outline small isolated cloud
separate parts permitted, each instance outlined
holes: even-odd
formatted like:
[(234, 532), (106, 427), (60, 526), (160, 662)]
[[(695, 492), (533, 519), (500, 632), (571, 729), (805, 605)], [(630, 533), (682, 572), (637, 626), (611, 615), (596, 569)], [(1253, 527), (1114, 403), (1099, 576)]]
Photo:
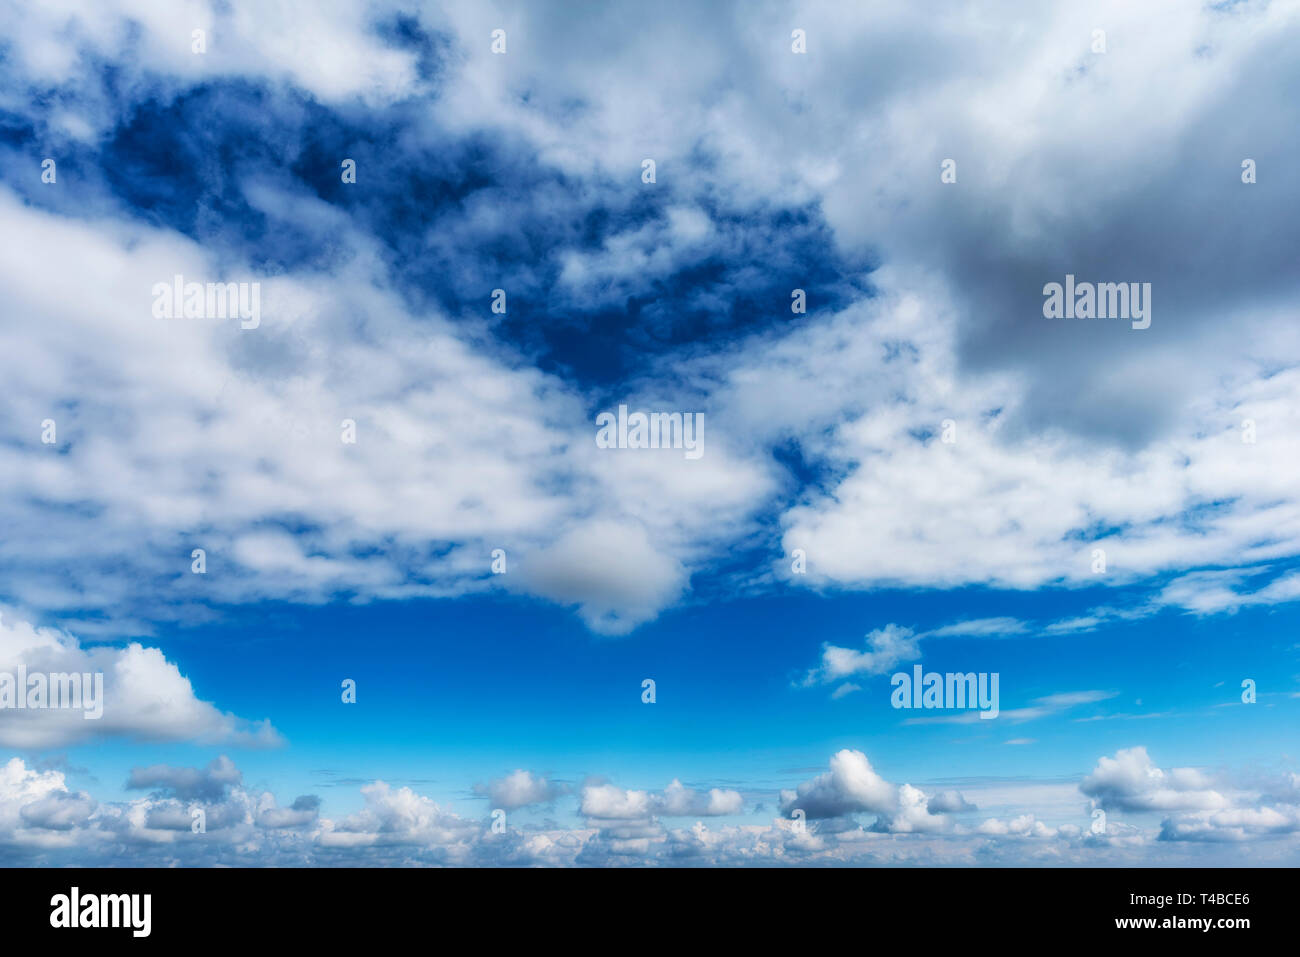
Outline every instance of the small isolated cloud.
[(568, 792), (568, 788), (523, 769), (518, 769), (502, 778), (493, 780), (486, 785), (475, 785), (475, 794), (486, 797), (493, 807), (510, 811), (530, 805), (549, 803)]
[(665, 790), (660, 814), (668, 816), (719, 816), (739, 814), (743, 809), (743, 799), (738, 791), (713, 788), (705, 792), (693, 790), (682, 785), (680, 781), (674, 779)]
[(1033, 699), (1033, 707), (1004, 713), (1005, 714), (1014, 714), (1028, 718), (1054, 713), (1082, 705), (1100, 702), (1117, 696), (1118, 692), (1099, 690), (1060, 693)]
[[(999, 716), (1001, 720), (1019, 723), (1047, 717), (1086, 704), (1095, 703), (1115, 697), (1119, 692), (1099, 690), (1089, 690), (1054, 694), (1033, 699), (1028, 707), (1013, 709), (1002, 709)], [(977, 723), (981, 720), (979, 711), (959, 711), (949, 714), (905, 719), (904, 725), (938, 724), (960, 724)], [(1024, 743), (1025, 739), (1021, 739), (1019, 743)]]
[(654, 618), (661, 609), (677, 599), (684, 590), (688, 576), (680, 562), (656, 549), (642, 525), (634, 522), (597, 521), (574, 528), (550, 546), (534, 554), (520, 566), (519, 580), (530, 593), (563, 604), (577, 605), (580, 618), (596, 633), (619, 636)]
[(1045, 634), (1056, 635), (1075, 634), (1094, 630), (1105, 622), (1105, 618), (1095, 615), (1088, 615), (1070, 618), (1050, 623), (1043, 628)]
[(911, 629), (892, 623), (868, 633), (865, 640), (866, 651), (823, 644), (821, 664), (808, 672), (802, 682), (803, 686), (830, 683), (858, 674), (874, 675), (886, 673), (899, 663), (921, 657), (917, 638)]
[(941, 627), (926, 633), (922, 636), (939, 638), (950, 637), (997, 637), (1026, 634), (1029, 630), (1029, 625), (1021, 620), (1007, 617), (996, 617), (964, 621)]
[(649, 792), (638, 790), (625, 790), (611, 784), (588, 785), (582, 789), (580, 811), (587, 818), (622, 820), (641, 819), (649, 817), (652, 813), (652, 799)]

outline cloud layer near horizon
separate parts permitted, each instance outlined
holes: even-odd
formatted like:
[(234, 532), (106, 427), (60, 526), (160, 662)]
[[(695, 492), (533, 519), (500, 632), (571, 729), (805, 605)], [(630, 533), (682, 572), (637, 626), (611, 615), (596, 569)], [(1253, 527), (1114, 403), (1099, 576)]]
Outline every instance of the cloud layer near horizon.
[[(1089, 805), (1109, 812), (1089, 826), (1044, 822), (1040, 807), (989, 818), (960, 791), (931, 791), (882, 779), (860, 751), (844, 750), (831, 757), (829, 770), (779, 795), (781, 815), (761, 824), (704, 825), (704, 818), (735, 816), (746, 801), (736, 791), (691, 789), (674, 780), (662, 793), (628, 790), (606, 783), (584, 784), (573, 797), (586, 824), (568, 828), (510, 821), (516, 809), (562, 797), (542, 779), (523, 769), (485, 787), (487, 802), (513, 805), (506, 819), (483, 811), (469, 816), (439, 805), (411, 788), (375, 781), (360, 788), (365, 805), (356, 813), (337, 819), (321, 815), (319, 799), (307, 794), (281, 806), (272, 794), (247, 788), (235, 763), (223, 755), (203, 768), (157, 766), (133, 769), (127, 787), (150, 793), (126, 802), (105, 803), (68, 788), (61, 770), (35, 770), (16, 757), (0, 768), (0, 857), (10, 864), (54, 863), (73, 858), (88, 863), (354, 866), (367, 864), (498, 865), (661, 865), (939, 864), (961, 866), (1024, 863), (1065, 865), (1187, 861), (1181, 847), (1204, 842), (1254, 845), (1250, 863), (1292, 862), (1300, 846), (1300, 784), (1294, 775), (1277, 780), (1265, 791), (1235, 785), (1230, 779), (1198, 769), (1160, 769), (1140, 746), (1103, 758), (1074, 790), (1075, 816), (1086, 821)], [(1164, 816), (1156, 828), (1145, 823), (1151, 810)]]

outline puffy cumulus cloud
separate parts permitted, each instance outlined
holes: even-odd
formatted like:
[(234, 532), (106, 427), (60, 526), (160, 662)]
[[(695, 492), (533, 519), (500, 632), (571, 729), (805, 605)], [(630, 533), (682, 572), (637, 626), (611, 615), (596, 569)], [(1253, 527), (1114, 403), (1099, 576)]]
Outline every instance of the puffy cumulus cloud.
[(985, 820), (977, 828), (978, 833), (993, 836), (1010, 836), (1028, 838), (1052, 838), (1058, 836), (1077, 836), (1081, 832), (1077, 826), (1065, 825), (1058, 827), (1051, 827), (1039, 820), (1032, 814), (1024, 814), (1007, 821), (996, 819)]
[(745, 809), (742, 794), (735, 790), (714, 788), (704, 791), (688, 788), (676, 778), (661, 792), (623, 789), (608, 783), (592, 783), (582, 786), (580, 797), (580, 813), (591, 820), (641, 821), (658, 816), (727, 816), (740, 814)]
[(21, 817), (25, 825), (35, 828), (50, 830), (68, 830), (85, 825), (97, 806), (97, 802), (84, 792), (73, 793), (63, 792), (54, 792), (21, 808)]
[(315, 823), (319, 815), (320, 799), (312, 794), (297, 797), (287, 809), (271, 806), (260, 808), (257, 820), (259, 826), (270, 829), (307, 827)]
[(436, 847), (440, 855), (447, 863), (467, 863), (480, 828), (479, 824), (451, 813), (408, 787), (394, 788), (381, 780), (361, 788), (366, 803), (362, 810), (338, 822), (324, 820), (317, 840), (322, 847), (349, 850), (366, 847), (392, 847), (425, 846)]
[(64, 772), (29, 769), (21, 758), (12, 758), (0, 771), (0, 844), (9, 863), (95, 862), (105, 864), (146, 859), (161, 865), (179, 863), (202, 865), (221, 861), (271, 864), (288, 859), (281, 854), (296, 854), (299, 861), (308, 845), (305, 833), (289, 833), (281, 839), (281, 828), (306, 828), (316, 818), (316, 798), (301, 798), (290, 808), (278, 808), (273, 795), (243, 789), (239, 770), (223, 755), (202, 769), (159, 766), (133, 769), (127, 788), (153, 788), (149, 796), (122, 802), (99, 802), (86, 792), (69, 790)]
[(606, 521), (578, 526), (520, 566), (519, 580), (532, 592), (563, 604), (577, 603), (581, 617), (593, 631), (609, 634), (623, 634), (653, 617), (682, 593), (687, 575), (680, 562), (655, 550), (641, 525)]
[(360, 788), (366, 804), (361, 811), (337, 821), (324, 817), (302, 834), (299, 853), (320, 864), (350, 865), (380, 863), (411, 865), (552, 865), (572, 863), (589, 831), (550, 830), (525, 832), (512, 828), (501, 834), (492, 833), (490, 825), (458, 815), (408, 787), (395, 788), (380, 780)]
[(319, 798), (306, 794), (283, 806), (270, 793), (247, 789), (236, 766), (223, 756), (201, 769), (158, 766), (136, 769), (131, 779), (153, 791), (125, 802), (103, 801), (68, 787), (64, 772), (29, 768), (20, 757), (0, 766), (0, 860), (9, 865), (113, 864), (273, 866), (552, 866), (941, 865), (945, 866), (1198, 864), (1243, 862), (1240, 845), (1250, 842), (1248, 863), (1294, 865), (1300, 858), (1300, 804), (1281, 780), (1263, 805), (1244, 793), (1237, 805), (1222, 810), (1181, 812), (1165, 819), (1158, 829), (1109, 817), (1103, 834), (1085, 830), (1072, 819), (1086, 816), (1086, 808), (1058, 806), (1035, 784), (979, 786), (999, 814), (971, 827), (946, 816), (974, 810), (964, 796), (950, 791), (929, 796), (919, 788), (863, 783), (865, 759), (834, 757), (831, 764), (858, 783), (841, 781), (838, 807), (881, 807), (870, 826), (854, 822), (851, 813), (803, 821), (790, 814), (764, 821), (761, 813), (736, 821), (666, 826), (661, 817), (737, 817), (745, 810), (737, 792), (692, 790), (675, 781), (661, 792), (631, 791), (590, 783), (576, 799), (577, 823), (567, 826), (548, 820), (540, 827), (513, 821), (499, 834), (490, 821), (463, 816), (408, 787), (376, 781), (361, 787), (364, 807), (340, 818), (323, 813)]
[[(0, 611), (0, 674), (15, 676), (25, 667), (29, 682), (38, 674), (53, 682), (51, 675), (78, 675), (82, 708), (6, 709), (0, 725), (0, 744), (17, 748), (46, 749), (117, 736), (153, 741), (190, 740), (205, 743), (224, 742), (253, 747), (274, 747), (283, 741), (267, 720), (252, 722), (221, 711), (196, 697), (190, 681), (157, 649), (132, 642), (123, 647), (84, 644), (71, 634), (52, 628), (40, 628), (14, 619), (11, 611)], [(27, 694), (26, 688), (15, 688), (17, 694)]]
[(158, 852), (200, 856), (242, 847), (250, 853), (265, 853), (281, 847), (276, 838), (263, 839), (260, 835), (280, 829), (306, 826), (315, 819), (316, 799), (310, 796), (298, 799), (291, 808), (279, 808), (270, 792), (256, 793), (242, 787), (242, 774), (230, 758), (222, 754), (202, 769), (164, 765), (133, 768), (125, 786), (130, 790), (151, 790), (150, 796), (122, 805), (105, 806), (101, 818), (91, 823), (99, 830), (113, 833), (126, 845), (159, 848)]
[(864, 753), (845, 749), (831, 757), (829, 771), (801, 784), (794, 790), (782, 790), (780, 794), (780, 807), (783, 814), (789, 814), (798, 809), (809, 819), (830, 818), (865, 811), (887, 813), (897, 808), (897, 795), (895, 787), (875, 773)]
[(650, 792), (637, 790), (625, 790), (614, 785), (605, 783), (585, 785), (581, 791), (581, 813), (588, 818), (617, 820), (626, 819), (639, 819), (649, 817), (652, 813), (653, 800)]
[(930, 798), (927, 807), (932, 814), (958, 813), (977, 810), (977, 806), (969, 801), (958, 790), (946, 790), (937, 793)]
[(157, 765), (132, 769), (126, 785), (127, 789), (153, 789), (181, 800), (212, 800), (224, 795), (229, 788), (242, 780), (242, 774), (229, 758), (223, 755), (215, 759), (206, 767), (202, 769)]
[(910, 785), (896, 786), (882, 778), (872, 767), (865, 754), (860, 751), (845, 749), (831, 757), (829, 771), (802, 783), (794, 790), (785, 789), (780, 792), (780, 811), (788, 817), (799, 809), (807, 820), (835, 819), (869, 811), (878, 815), (872, 827), (874, 831), (901, 833), (943, 831), (950, 823), (943, 813), (929, 807), (929, 798), (923, 791)]
[(11, 847), (36, 849), (70, 845), (72, 833), (85, 824), (96, 805), (87, 793), (68, 791), (63, 773), (54, 770), (38, 771), (27, 767), (23, 760), (15, 757), (0, 768), (0, 840)]
[(1080, 790), (1104, 808), (1135, 811), (1213, 810), (1229, 807), (1230, 799), (1212, 787), (1213, 781), (1203, 773), (1193, 768), (1161, 769), (1154, 764), (1144, 747), (1139, 746), (1118, 751), (1114, 757), (1101, 757), (1094, 771), (1081, 782)]
[(1300, 805), (1277, 807), (1268, 806), (1235, 808), (1177, 814), (1163, 821), (1159, 838), (1168, 841), (1219, 842), (1232, 843), (1273, 839), (1296, 835), (1300, 830)]
[(738, 791), (727, 789), (712, 788), (705, 792), (697, 791), (686, 787), (675, 778), (665, 790), (661, 807), (660, 814), (667, 816), (723, 816), (740, 814), (744, 805), (742, 796)]
[(872, 826), (873, 830), (891, 833), (937, 832), (945, 830), (951, 824), (942, 811), (938, 810), (924, 792), (908, 784), (903, 784), (898, 791), (898, 811), (892, 815), (878, 817)]
[(579, 864), (589, 866), (613, 866), (641, 864), (661, 860), (670, 863), (685, 863), (711, 859), (707, 853), (710, 844), (701, 837), (708, 831), (699, 822), (689, 831), (666, 829), (659, 817), (699, 817), (740, 815), (744, 809), (743, 797), (738, 791), (713, 788), (705, 792), (686, 787), (676, 778), (661, 792), (623, 789), (605, 782), (590, 782), (581, 789), (578, 811), (594, 829), (574, 861)]
[[(1200, 770), (1189, 768), (1162, 769), (1155, 765), (1144, 747), (1133, 747), (1099, 759), (1096, 769), (1080, 783), (1080, 791), (1104, 809), (1131, 812), (1164, 812), (1158, 837), (1161, 842), (1221, 843), (1274, 842), (1285, 848), (1300, 832), (1300, 789), (1294, 772), (1261, 788), (1234, 786), (1225, 774), (1223, 784)], [(1108, 820), (1107, 834), (1114, 832)]]
[(523, 769), (518, 769), (502, 778), (491, 781), (485, 785), (476, 785), (475, 792), (485, 797), (494, 808), (501, 808), (508, 811), (534, 804), (550, 803), (568, 792), (567, 786), (551, 781), (544, 777)]

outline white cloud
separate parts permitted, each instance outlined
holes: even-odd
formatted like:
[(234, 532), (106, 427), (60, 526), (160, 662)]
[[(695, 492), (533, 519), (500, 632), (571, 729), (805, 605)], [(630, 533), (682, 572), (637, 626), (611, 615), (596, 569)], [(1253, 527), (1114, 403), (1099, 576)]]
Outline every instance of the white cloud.
[[(998, 716), (1002, 720), (1018, 723), (1048, 717), (1079, 706), (1108, 700), (1117, 696), (1118, 692), (1101, 690), (1088, 690), (1053, 694), (1033, 699), (1030, 705), (1022, 708), (1001, 709)], [(904, 719), (905, 725), (978, 723), (981, 719), (979, 711), (961, 711), (951, 714)]]
[(524, 769), (518, 769), (502, 778), (491, 781), (487, 786), (479, 786), (474, 790), (488, 798), (491, 805), (508, 811), (534, 804), (549, 803), (567, 792), (567, 788)]
[(274, 747), (284, 742), (268, 721), (251, 722), (221, 711), (196, 696), (189, 680), (157, 649), (132, 642), (123, 647), (104, 645), (85, 646), (69, 633), (12, 620), (12, 613), (0, 611), (0, 672), (15, 676), (23, 666), (29, 674), (102, 674), (101, 718), (88, 718), (91, 710), (66, 708), (5, 710), (0, 725), (0, 744), (16, 748), (49, 749), (117, 736), (154, 741), (187, 740), (206, 743), (228, 742), (250, 747)]
[(705, 792), (700, 792), (684, 786), (675, 778), (665, 790), (661, 806), (660, 813), (667, 816), (723, 816), (740, 814), (743, 809), (743, 799), (741, 794), (735, 790), (712, 788)]
[(463, 862), (470, 852), (482, 828), (479, 824), (459, 817), (407, 787), (393, 788), (383, 781), (377, 781), (361, 788), (366, 804), (362, 810), (338, 822), (324, 820), (316, 839), (322, 847), (349, 849), (374, 846), (435, 845), (453, 862)]
[(862, 812), (871, 812), (884, 816), (897, 815), (896, 820), (913, 818), (923, 795), (911, 800), (901, 799), (899, 789), (879, 775), (872, 767), (865, 754), (857, 750), (843, 749), (831, 757), (829, 771), (802, 783), (794, 790), (785, 789), (780, 792), (780, 809), (787, 816), (797, 809), (802, 810), (808, 820), (835, 818)]
[[(270, 793), (248, 790), (237, 767), (223, 755), (202, 769), (156, 766), (133, 771), (131, 785), (153, 793), (125, 802), (99, 802), (86, 792), (69, 790), (64, 771), (30, 769), (19, 757), (0, 767), (0, 846), (8, 863), (52, 863), (74, 859), (102, 863), (278, 865), (647, 865), (668, 863), (709, 865), (910, 864), (985, 866), (992, 864), (1068, 865), (1242, 862), (1240, 850), (1225, 858), (1213, 848), (1250, 842), (1252, 863), (1294, 864), (1300, 857), (1300, 793), (1290, 781), (1277, 782), (1271, 798), (1236, 790), (1232, 807), (1176, 812), (1155, 829), (1119, 820), (1114, 806), (1104, 835), (1092, 834), (1078, 788), (991, 780), (965, 789), (993, 814), (972, 829), (947, 816), (976, 810), (965, 794), (951, 790), (930, 794), (912, 785), (895, 786), (880, 779), (860, 752), (843, 751), (831, 758), (831, 772), (781, 795), (783, 816), (766, 822), (664, 827), (657, 816), (732, 817), (744, 811), (738, 792), (688, 789), (675, 780), (661, 793), (590, 784), (576, 797), (576, 810), (588, 822), (568, 827), (548, 821), (540, 829), (512, 822), (504, 833), (495, 832), (490, 821), (467, 818), (411, 789), (377, 781), (362, 787), (363, 809), (340, 818), (321, 813), (319, 799), (308, 795), (281, 806)], [(807, 826), (798, 827), (785, 800), (793, 794), (805, 801)], [(875, 813), (871, 826), (857, 825), (852, 814)], [(207, 829), (192, 829), (200, 808)], [(818, 816), (811, 808), (835, 811), (835, 816)], [(1188, 777), (1180, 783), (1193, 787), (1204, 782)]]
[[(1224, 116), (1251, 124), (1281, 166), (1297, 134), (1267, 122), (1286, 82), (1259, 84), (1255, 68), (1292, 41), (1296, 26), (1281, 7), (1101, 9), (1115, 37), (1143, 37), (1143, 55), (1087, 55), (1087, 17), (1043, 6), (995, 57), (974, 19), (934, 24), (903, 2), (854, 11), (811, 5), (803, 16), (817, 55), (789, 56), (785, 36), (739, 6), (679, 7), (670, 18), (518, 9), (471, 3), (421, 13), (424, 29), (447, 41), (436, 80), (420, 80), (418, 53), (386, 46), (379, 31), (400, 9), (326, 4), (309, 26), (280, 30), (283, 11), (237, 4), (227, 13), (130, 3), (7, 16), (17, 76), (31, 83), (74, 82), (102, 99), (82, 73), (82, 50), (132, 64), (150, 62), (166, 96), (188, 83), (232, 75), (293, 83), (330, 105), (422, 100), (434, 125), (412, 137), (505, 131), (585, 189), (628, 178), (652, 152), (674, 191), (662, 216), (558, 257), (564, 286), (621, 296), (629, 280), (652, 280), (746, 234), (713, 210), (821, 208), (840, 248), (885, 263), (870, 276), (877, 295), (717, 350), (693, 349), (641, 369), (632, 400), (692, 394), (707, 408), (709, 444), (704, 459), (596, 454), (586, 395), (494, 348), (478, 327), (412, 311), (391, 289), (384, 252), (341, 210), (268, 181), (241, 186), (259, 214), (310, 222), (338, 244), (336, 269), (262, 277), (265, 321), (258, 330), (151, 320), (146, 290), (178, 272), (203, 278), (232, 270), (185, 237), (122, 219), (109, 203), (64, 218), (0, 192), (0, 235), (10, 250), (0, 281), (27, 322), (0, 329), (0, 369), (15, 398), (0, 448), (10, 540), (0, 547), (16, 600), (54, 614), (136, 605), (141, 581), (170, 581), (189, 602), (451, 595), (515, 586), (574, 607), (593, 630), (621, 635), (683, 597), (693, 573), (760, 539), (777, 511), (783, 552), (807, 551), (809, 587), (1093, 584), (1091, 549), (1107, 550), (1109, 583), (1221, 564), (1249, 565), (1300, 554), (1300, 499), (1286, 476), (1300, 449), (1300, 337), (1290, 328), (1280, 241), (1241, 258), (1258, 234), (1294, 235), (1282, 193), (1261, 210), (1214, 185), (1227, 173), (1196, 159)], [(1149, 266), (1179, 337), (1056, 327), (1011, 306), (1061, 266), (1113, 270), (1171, 244), (1159, 229), (1188, 233), (1186, 191), (1212, 198), (1217, 229), (1195, 270), (1161, 260)], [(831, 477), (791, 502), (771, 448), (792, 440)], [(468, 242), (506, 228), (481, 201), (469, 202)], [(56, 122), (84, 139), (118, 116), (83, 117), (68, 105)], [(1229, 610), (1242, 600), (1173, 587), (1195, 610)], [(1295, 600), (1295, 581), (1284, 579), (1251, 592), (1253, 603)], [(191, 547), (205, 547), (220, 575), (185, 577)], [(54, 415), (65, 438), (55, 450), (35, 441), (41, 419)], [(492, 580), (486, 555), (501, 546), (518, 576)], [(648, 88), (640, 71), (658, 62), (672, 48), (675, 68)], [(937, 162), (959, 153), (960, 182), (941, 188)], [(492, 56), (488, 36), (499, 25), (511, 34), (509, 57)], [(188, 52), (194, 23), (209, 28), (210, 55)], [(337, 442), (342, 417), (358, 421), (358, 445)], [(932, 437), (948, 417), (958, 424), (955, 445)], [(1113, 135), (1117, 126), (1145, 131), (1141, 146)], [(1259, 424), (1257, 444), (1240, 442), (1244, 418)], [(1229, 104), (1265, 94), (1246, 118)], [(1240, 225), (1252, 208), (1268, 229)], [(131, 607), (140, 620), (170, 612)]]
[[(291, 5), (236, 4), (219, 9), (201, 0), (150, 2), (146, 0), (116, 0), (91, 7), (55, 0), (17, 16), (6, 17), (6, 33), (15, 40), (15, 52), (29, 75), (45, 82), (69, 81), (87, 68), (77, 53), (109, 58), (129, 67), (147, 63), (152, 71), (196, 83), (227, 77), (274, 77), (294, 83), (326, 101), (346, 101), (358, 96), (374, 103), (389, 102), (411, 92), (415, 84), (414, 54), (392, 49), (371, 30), (370, 8), (335, 2), (318, 3), (310, 17), (299, 16)], [(207, 53), (192, 53), (192, 30), (205, 30)], [(121, 57), (129, 36), (135, 57)]]
[(958, 790), (946, 790), (933, 795), (929, 800), (927, 807), (931, 814), (958, 813), (977, 810), (977, 806), (968, 801)]
[[(770, 489), (769, 466), (730, 456), (725, 436), (709, 440), (704, 458), (685, 462), (680, 454), (597, 450), (593, 420), (574, 393), (552, 376), (502, 362), (468, 344), (469, 334), (436, 317), (410, 315), (394, 295), (377, 290), (368, 239), (347, 233), (356, 257), (330, 279), (262, 278), (263, 323), (254, 331), (216, 322), (153, 319), (147, 294), (154, 283), (173, 275), (226, 276), (190, 240), (144, 227), (62, 220), (24, 206), (0, 189), (1, 227), (25, 234), (24, 250), (58, 249), (81, 265), (70, 278), (38, 252), (0, 266), (0, 281), (34, 318), (30, 326), (0, 328), (17, 402), (0, 460), (10, 480), (3, 517), (13, 530), (0, 552), (13, 569), (15, 599), (48, 612), (113, 608), (153, 618), (179, 613), (168, 604), (144, 603), (139, 580), (169, 581), (168, 597), (191, 603), (282, 599), (319, 602), (340, 591), (382, 598), (464, 594), (504, 586), (576, 606), (592, 630), (622, 635), (683, 595), (692, 563), (735, 533), (739, 522)], [(491, 550), (506, 549), (509, 574), (490, 575)], [(56, 419), (58, 445), (40, 444), (40, 422)], [(190, 574), (192, 549), (206, 550), (207, 575)], [(356, 445), (339, 441), (344, 417), (357, 421)], [(90, 311), (66, 310), (71, 301), (98, 303)], [(166, 458), (136, 451), (157, 442)], [(71, 392), (65, 362), (80, 369)], [(701, 509), (715, 520), (697, 532)], [(353, 341), (359, 316), (367, 341)], [(123, 375), (135, 384), (127, 394), (118, 387)]]
[(995, 617), (957, 622), (927, 632), (920, 637), (933, 638), (958, 637), (994, 637), (1020, 635), (1029, 631), (1028, 624), (1017, 619), (1006, 617)]
[(727, 816), (741, 813), (744, 803), (742, 795), (735, 790), (712, 788), (706, 792), (690, 789), (675, 778), (662, 793), (637, 790), (625, 790), (609, 783), (589, 784), (581, 789), (580, 813), (589, 819), (608, 821), (645, 821), (656, 816)]
[(642, 819), (650, 816), (653, 812), (653, 801), (650, 792), (638, 790), (626, 790), (610, 784), (583, 786), (581, 794), (581, 813), (588, 818), (617, 820), (624, 819)]
[(1300, 807), (1294, 806), (1280, 807), (1253, 807), (1193, 812), (1174, 815), (1164, 821), (1160, 835), (1161, 839), (1173, 841), (1218, 842), (1235, 843), (1263, 839), (1275, 839), (1300, 832)]
[(655, 616), (660, 609), (675, 600), (685, 588), (686, 574), (680, 562), (655, 550), (644, 528), (638, 524), (603, 521), (580, 525), (529, 558), (518, 574), (529, 591), (557, 602), (578, 604), (580, 615), (592, 630), (608, 634), (624, 634)]
[(809, 671), (803, 680), (803, 685), (809, 685), (834, 682), (858, 674), (876, 675), (886, 673), (899, 663), (920, 657), (917, 638), (910, 629), (893, 624), (871, 631), (866, 637), (866, 652), (824, 643), (821, 662), (818, 667)]
[(1190, 768), (1161, 769), (1154, 765), (1145, 748), (1140, 746), (1118, 751), (1114, 757), (1101, 757), (1094, 771), (1085, 778), (1080, 786), (1081, 791), (1098, 802), (1102, 808), (1139, 811), (1213, 810), (1229, 807), (1229, 798), (1213, 788), (1211, 780), (1201, 772)]
[(1051, 827), (1038, 820), (1031, 814), (1025, 814), (1007, 821), (996, 819), (987, 819), (977, 827), (979, 833), (992, 836), (1009, 836), (1031, 838), (1051, 838), (1058, 835), (1060, 829)]
[(1262, 604), (1267, 605), (1294, 601), (1300, 598), (1300, 573), (1292, 572), (1281, 574), (1266, 584), (1253, 590), (1242, 590), (1236, 586), (1268, 570), (1264, 568), (1202, 571), (1180, 576), (1166, 585), (1156, 600), (1159, 605), (1173, 605), (1201, 615), (1236, 611), (1243, 607)]

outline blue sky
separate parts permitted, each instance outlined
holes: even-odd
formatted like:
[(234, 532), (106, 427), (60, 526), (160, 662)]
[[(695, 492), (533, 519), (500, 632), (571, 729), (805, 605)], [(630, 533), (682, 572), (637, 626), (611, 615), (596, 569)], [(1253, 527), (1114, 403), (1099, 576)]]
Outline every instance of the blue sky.
[[(1295, 3), (1028, 11), (1013, 3), (939, 21), (907, 5), (615, 4), (579, 15), (565, 4), (190, 4), (8, 8), (0, 53), (0, 226), (6, 238), (0, 439), (0, 670), (105, 672), (103, 719), (54, 710), (0, 711), (0, 859), (17, 864), (1284, 864), (1300, 855), (1300, 645), (1293, 628), (1300, 591), (1300, 338), (1294, 318), (1298, 131), (1279, 124), (1297, 80)], [(1065, 278), (1152, 285), (1151, 324), (1044, 318), (1043, 289)], [(893, 708), (891, 677), (921, 670), (999, 676), (999, 711)], [(619, 409), (698, 416), (704, 451), (601, 447), (595, 417)], [(183, 282), (257, 284), (258, 316), (160, 316), (156, 288)]]

